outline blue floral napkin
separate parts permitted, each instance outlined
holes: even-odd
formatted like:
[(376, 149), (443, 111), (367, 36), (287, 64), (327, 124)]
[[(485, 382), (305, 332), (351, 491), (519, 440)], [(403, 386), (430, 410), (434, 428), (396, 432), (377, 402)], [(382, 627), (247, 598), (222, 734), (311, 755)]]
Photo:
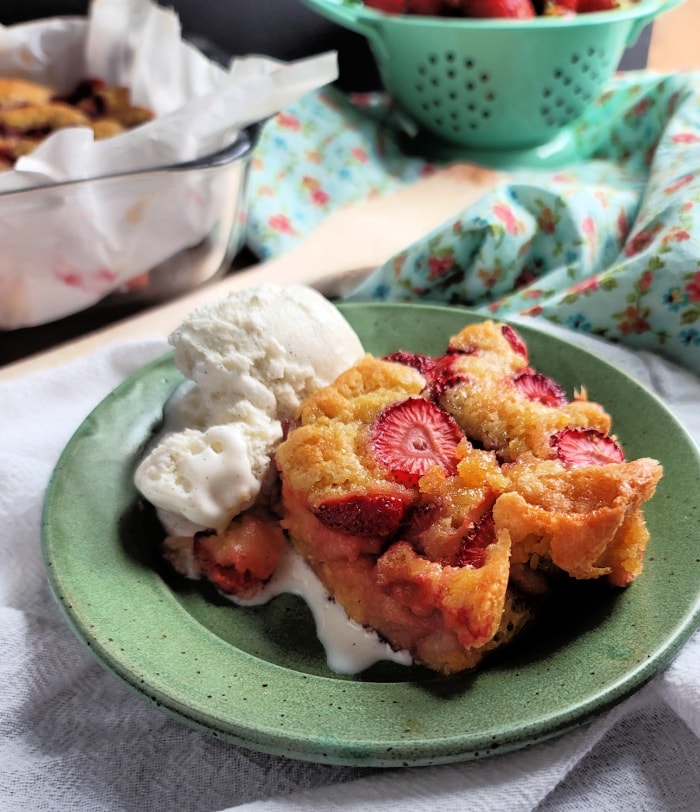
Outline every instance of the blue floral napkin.
[[(402, 301), (427, 300), (465, 305), (494, 316), (525, 315), (638, 348), (655, 351), (700, 375), (700, 73), (662, 75), (644, 71), (616, 75), (574, 133), (586, 159), (560, 169), (519, 170), (458, 216), (398, 254), (366, 280), (349, 298)], [(378, 96), (348, 98), (331, 87), (302, 98), (266, 124), (251, 172), (248, 243), (263, 259), (283, 252), (301, 240), (335, 208), (397, 187), (435, 169), (428, 160), (405, 153), (385, 98)]]

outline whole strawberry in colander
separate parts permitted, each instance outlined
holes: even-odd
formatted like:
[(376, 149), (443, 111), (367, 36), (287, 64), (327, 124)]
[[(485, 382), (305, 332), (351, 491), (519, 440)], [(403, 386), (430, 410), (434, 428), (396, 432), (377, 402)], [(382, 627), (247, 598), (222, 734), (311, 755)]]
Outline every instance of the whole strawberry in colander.
[(472, 18), (496, 18), (527, 19), (542, 15), (554, 17), (613, 10), (624, 7), (627, 0), (544, 0), (468, 0), (365, 0), (365, 6), (390, 14), (408, 14), (428, 16), (454, 16)]
[(501, 18), (524, 19), (536, 17), (535, 8), (530, 0), (464, 0), (463, 5), (465, 16), (477, 18)]
[(405, 0), (365, 0), (365, 4), (366, 6), (386, 13), (399, 14), (406, 12), (406, 4)]

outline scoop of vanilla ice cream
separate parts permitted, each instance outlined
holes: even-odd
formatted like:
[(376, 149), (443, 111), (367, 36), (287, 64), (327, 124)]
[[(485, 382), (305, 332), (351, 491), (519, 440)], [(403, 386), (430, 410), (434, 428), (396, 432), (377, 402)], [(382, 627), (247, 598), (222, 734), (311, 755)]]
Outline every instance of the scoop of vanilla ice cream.
[(248, 419), (210, 427), (203, 431), (191, 428), (167, 434), (142, 460), (135, 473), (135, 484), (144, 497), (161, 510), (181, 516), (198, 526), (223, 530), (234, 516), (252, 505), (258, 494), (270, 466), (273, 452), (282, 435), (281, 423), (260, 411), (250, 409)]
[(242, 401), (279, 420), (293, 419), (298, 416), (301, 402), (315, 390), (330, 383), (363, 355), (364, 350), (357, 335), (342, 315), (323, 295), (309, 287), (260, 285), (234, 292), (225, 298), (197, 309), (171, 334), (170, 341), (175, 350), (175, 362), (184, 374), (196, 384), (181, 406), (194, 425), (208, 425), (237, 419), (237, 411)]
[(357, 335), (337, 309), (317, 291), (303, 286), (282, 287), (266, 285), (244, 289), (193, 311), (169, 337), (175, 351), (175, 363), (189, 380), (165, 415), (169, 430), (138, 466), (134, 480), (137, 488), (157, 509), (166, 527), (224, 529), (233, 517), (252, 505), (273, 474), (273, 453), (283, 434), (282, 421), (297, 418), (302, 401), (315, 390), (328, 384), (363, 355), (364, 350)]

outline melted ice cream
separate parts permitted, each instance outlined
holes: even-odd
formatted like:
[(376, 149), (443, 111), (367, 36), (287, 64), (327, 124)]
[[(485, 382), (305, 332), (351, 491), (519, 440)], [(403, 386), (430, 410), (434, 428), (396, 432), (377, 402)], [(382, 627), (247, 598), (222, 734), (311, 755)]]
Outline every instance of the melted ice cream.
[(345, 611), (330, 595), (306, 562), (290, 547), (282, 557), (273, 576), (263, 589), (254, 599), (247, 601), (233, 599), (235, 603), (243, 606), (262, 605), (281, 593), (291, 593), (304, 599), (313, 614), (317, 635), (325, 650), (329, 668), (337, 673), (346, 674), (359, 673), (379, 661), (387, 660), (408, 666), (413, 662), (408, 651), (395, 651), (373, 631), (364, 628), (349, 618)]

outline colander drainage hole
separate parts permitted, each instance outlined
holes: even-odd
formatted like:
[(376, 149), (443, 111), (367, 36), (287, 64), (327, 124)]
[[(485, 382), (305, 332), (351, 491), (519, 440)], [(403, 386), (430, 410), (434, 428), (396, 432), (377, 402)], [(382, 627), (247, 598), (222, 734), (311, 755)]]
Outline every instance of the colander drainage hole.
[(498, 95), (492, 87), (490, 71), (481, 64), (479, 59), (450, 50), (426, 54), (423, 63), (417, 66), (413, 84), (420, 110), (434, 127), (447, 129), (458, 134), (462, 130), (478, 130), (486, 125), (486, 121), (492, 117)]

